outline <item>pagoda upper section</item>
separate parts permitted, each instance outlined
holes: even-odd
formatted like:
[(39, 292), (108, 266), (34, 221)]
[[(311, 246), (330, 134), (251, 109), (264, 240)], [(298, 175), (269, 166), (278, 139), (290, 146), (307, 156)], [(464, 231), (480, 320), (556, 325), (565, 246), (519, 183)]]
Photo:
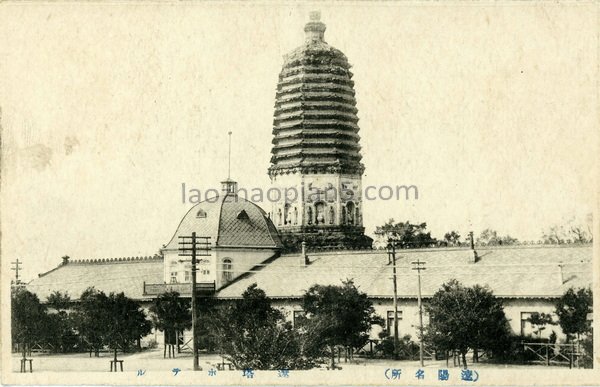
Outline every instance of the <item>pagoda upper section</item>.
[(277, 87), (273, 127), (272, 154), (269, 176), (285, 173), (334, 173), (362, 175), (364, 168), (361, 162), (359, 130), (354, 85), (347, 57), (341, 51), (330, 46), (324, 40), (325, 25), (321, 22), (319, 12), (312, 12), (309, 21), (305, 26), (306, 40), (304, 44), (285, 56)]

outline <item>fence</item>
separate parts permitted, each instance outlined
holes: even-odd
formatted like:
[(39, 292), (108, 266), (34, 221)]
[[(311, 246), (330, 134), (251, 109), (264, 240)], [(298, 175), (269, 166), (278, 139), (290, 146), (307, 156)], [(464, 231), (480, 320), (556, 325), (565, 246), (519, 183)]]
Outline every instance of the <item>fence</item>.
[(568, 364), (570, 368), (580, 368), (580, 362), (587, 355), (582, 352), (579, 342), (566, 344), (548, 343), (534, 343), (522, 342), (524, 355), (530, 355), (534, 356), (536, 362), (548, 365), (564, 365)]

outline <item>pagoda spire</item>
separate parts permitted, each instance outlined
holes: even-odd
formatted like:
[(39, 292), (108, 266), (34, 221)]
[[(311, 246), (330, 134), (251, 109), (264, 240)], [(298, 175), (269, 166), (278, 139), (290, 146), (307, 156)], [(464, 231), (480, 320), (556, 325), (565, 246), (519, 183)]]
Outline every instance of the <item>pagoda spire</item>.
[(320, 11), (313, 11), (309, 13), (309, 22), (305, 26), (304, 30), (306, 34), (306, 39), (307, 43), (319, 41), (324, 41), (324, 33), (326, 29), (326, 25), (320, 21), (321, 15)]

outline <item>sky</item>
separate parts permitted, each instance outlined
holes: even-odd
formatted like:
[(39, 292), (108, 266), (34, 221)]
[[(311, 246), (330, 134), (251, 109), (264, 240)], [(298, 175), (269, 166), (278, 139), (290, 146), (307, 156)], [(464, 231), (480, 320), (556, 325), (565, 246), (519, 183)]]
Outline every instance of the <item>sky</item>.
[(181, 202), (181, 184), (201, 190), (216, 188), (227, 175), (227, 132), (232, 131), (232, 176), (242, 187), (267, 189), (275, 90), (284, 55), (303, 43), (308, 13), (318, 8), (327, 27), (324, 40), (345, 53), (353, 67), (366, 186), (417, 185), (418, 200), (377, 200), (364, 202), (364, 223), (368, 234), (389, 219), (426, 223), (436, 238), (453, 229), (464, 235), (490, 228), (523, 240), (537, 240), (549, 226), (581, 221), (593, 210), (597, 191), (598, 127), (598, 71), (597, 8), (591, 3), (551, 4), (517, 3), (475, 4), (408, 3), (338, 4), (199, 4), (113, 3), (98, 4), (53, 3), (7, 4), (0, 8), (0, 83), (2, 139), (2, 260), (4, 271), (17, 257), (22, 261), (25, 280), (59, 265), (63, 254), (78, 259), (153, 255), (168, 241), (191, 204)]

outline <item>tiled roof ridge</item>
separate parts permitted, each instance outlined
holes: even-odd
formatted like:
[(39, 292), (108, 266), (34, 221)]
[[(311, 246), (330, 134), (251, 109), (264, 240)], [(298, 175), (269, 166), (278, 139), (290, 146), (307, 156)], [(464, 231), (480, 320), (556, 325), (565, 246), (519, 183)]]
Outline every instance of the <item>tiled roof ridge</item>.
[(155, 254), (151, 256), (144, 256), (122, 257), (110, 258), (88, 259), (77, 259), (69, 260), (67, 264), (63, 262), (56, 267), (46, 272), (38, 274), (38, 278), (43, 277), (63, 267), (73, 265), (97, 264), (116, 263), (124, 263), (145, 261), (154, 260), (162, 260), (163, 256), (159, 254)]
[[(575, 244), (550, 245), (538, 244), (532, 245), (493, 246), (475, 246), (475, 251), (502, 250), (541, 249), (545, 248), (550, 249), (581, 248), (592, 247), (593, 243), (587, 243)], [(386, 249), (366, 249), (364, 250), (358, 249), (356, 250), (309, 250), (308, 252), (312, 255), (337, 255), (360, 254), (378, 254), (385, 253)], [(434, 252), (457, 251), (468, 251), (472, 249), (467, 246), (462, 247), (438, 247), (424, 248), (402, 249), (397, 249), (396, 252), (407, 253)], [(298, 253), (291, 253), (289, 254), (282, 254), (282, 256), (298, 256)]]
[[(130, 262), (142, 261), (153, 260), (162, 260), (163, 256), (159, 254), (153, 254), (155, 255), (143, 256), (120, 257), (108, 258), (87, 259), (83, 259), (69, 260), (67, 265), (74, 264), (100, 264), (107, 263)], [(64, 264), (60, 265), (64, 267)]]

